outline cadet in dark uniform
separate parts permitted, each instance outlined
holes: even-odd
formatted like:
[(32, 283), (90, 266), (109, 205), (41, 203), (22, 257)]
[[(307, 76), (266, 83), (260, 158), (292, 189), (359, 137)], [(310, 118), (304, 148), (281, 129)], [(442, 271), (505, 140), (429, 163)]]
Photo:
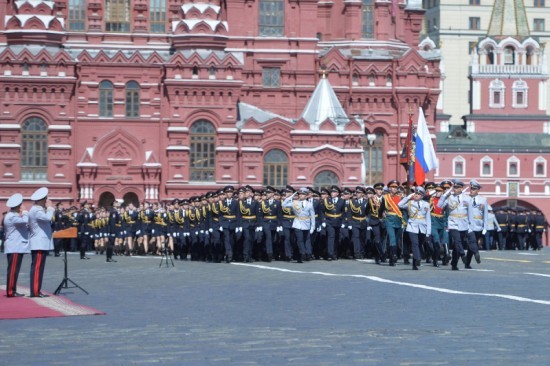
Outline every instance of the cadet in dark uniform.
[(359, 186), (355, 188), (356, 198), (350, 199), (350, 210), (348, 213), (348, 222), (352, 229), (352, 237), (354, 256), (355, 259), (364, 259), (364, 243), (361, 241), (366, 237), (367, 227), (367, 201), (364, 197), (366, 190), (362, 187)]
[[(294, 231), (292, 228), (295, 216), (294, 212), (291, 208), (287, 207), (281, 207), (282, 215), (281, 221), (282, 225), (280, 229), (282, 235), (284, 246), (285, 260), (289, 261), (292, 260), (294, 255), (293, 250), (296, 239)], [(297, 191), (291, 186), (287, 185), (284, 191), (283, 189), (284, 199), (285, 199), (291, 196), (291, 195)]]
[(220, 219), (220, 231), (223, 233), (226, 263), (233, 261), (233, 250), (235, 243), (235, 231), (240, 225), (240, 213), (238, 200), (233, 197), (234, 190), (234, 186), (227, 186), (223, 189), (226, 195), (226, 199), (218, 201), (219, 210), (221, 214)]
[(89, 247), (93, 245), (92, 240), (93, 231), (92, 222), (94, 219), (94, 215), (89, 210), (90, 205), (87, 201), (81, 202), (81, 211), (78, 213), (77, 220), (79, 224), (80, 240), (80, 259), (91, 259), (86, 256), (86, 251)]
[(112, 204), (112, 206), (109, 211), (109, 216), (107, 225), (108, 229), (108, 237), (106, 251), (106, 262), (117, 262), (112, 258), (114, 251), (115, 241), (117, 237), (117, 232), (120, 231), (121, 225), (121, 217), (119, 211), (120, 203), (115, 200)]
[(253, 245), (255, 241), (255, 233), (258, 228), (262, 228), (262, 226), (258, 225), (258, 216), (259, 206), (258, 202), (254, 200), (253, 195), (254, 191), (251, 186), (247, 185), (245, 188), (245, 199), (239, 202), (239, 207), (241, 214), (241, 226), (243, 234), (243, 256), (244, 262), (252, 262), (252, 257)]
[(322, 203), (324, 222), (327, 233), (327, 252), (329, 261), (337, 259), (336, 250), (339, 244), (341, 226), (344, 222), (344, 218), (345, 204), (344, 200), (339, 197), (341, 191), (339, 187), (333, 185), (330, 190), (331, 194), (331, 198), (325, 199)]
[(261, 224), (263, 232), (265, 236), (265, 249), (267, 256), (267, 261), (271, 262), (273, 258), (273, 253), (274, 243), (276, 243), (277, 235), (277, 228), (282, 225), (281, 220), (282, 215), (281, 202), (274, 199), (275, 188), (268, 186), (266, 188), (266, 199), (260, 203), (261, 220), (262, 220)]

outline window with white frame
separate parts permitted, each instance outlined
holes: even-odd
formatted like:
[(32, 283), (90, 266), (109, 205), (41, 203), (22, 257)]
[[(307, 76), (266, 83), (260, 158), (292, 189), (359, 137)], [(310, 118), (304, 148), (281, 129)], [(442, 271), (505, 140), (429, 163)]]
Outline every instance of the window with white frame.
[(510, 157), (507, 161), (507, 176), (510, 177), (519, 177), (520, 173), (520, 161), (517, 157), (513, 156), (514, 157)]
[(504, 106), (505, 86), (502, 80), (497, 79), (490, 82), (490, 103), (489, 108), (503, 108)]
[(528, 106), (527, 99), (528, 88), (526, 82), (522, 80), (519, 80), (514, 82), (513, 87), (513, 107), (516, 108), (525, 108)]
[(547, 167), (546, 161), (547, 160), (540, 156), (535, 159), (534, 164), (534, 176), (537, 177), (546, 177)]
[(481, 159), (480, 164), (480, 176), (489, 177), (493, 175), (493, 160), (488, 156), (486, 156)]
[(453, 158), (453, 176), (465, 176), (465, 164), (466, 162), (464, 158), (460, 156)]

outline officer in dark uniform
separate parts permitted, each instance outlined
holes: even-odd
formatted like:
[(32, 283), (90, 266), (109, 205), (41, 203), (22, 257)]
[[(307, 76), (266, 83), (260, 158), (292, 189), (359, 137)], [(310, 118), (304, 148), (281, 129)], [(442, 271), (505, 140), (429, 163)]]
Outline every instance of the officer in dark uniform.
[[(61, 202), (56, 203), (55, 208), (53, 219), (53, 231), (59, 231), (67, 228), (69, 224), (67, 217), (65, 215), (63, 208), (63, 202), (59, 201)], [(55, 257), (59, 257), (61, 255), (60, 252), (63, 248), (63, 244), (67, 239), (54, 238), (54, 253)]]
[[(380, 206), (382, 201), (380, 195), (376, 193), (376, 190), (382, 191), (384, 184), (382, 183), (377, 183), (372, 187), (367, 187), (366, 190), (368, 203), (367, 210), (367, 240), (372, 244), (376, 264), (380, 264), (385, 254), (384, 244), (381, 240), (385, 240), (384, 230), (382, 216), (382, 210)], [(390, 256), (390, 266), (394, 266), (397, 259)]]
[(546, 221), (545, 217), (541, 211), (540, 210), (536, 210), (536, 214), (534, 218), (534, 232), (536, 243), (536, 249), (538, 250), (542, 250), (543, 245), (542, 244), (542, 236), (544, 232), (546, 232), (548, 226), (548, 222)]
[(340, 232), (343, 222), (344, 224), (345, 201), (340, 198), (341, 189), (337, 186), (333, 185), (330, 189), (331, 197), (326, 199), (322, 202), (324, 221), (324, 226), (327, 231), (327, 252), (329, 261), (337, 259), (336, 251), (339, 246)]
[(518, 208), (517, 210), (518, 214), (516, 218), (516, 231), (518, 250), (527, 250), (526, 242), (527, 238), (530, 228), (529, 216), (524, 208)]
[[(284, 246), (285, 260), (288, 261), (292, 260), (294, 255), (293, 249), (296, 244), (296, 240), (294, 230), (293, 231), (292, 226), (295, 216), (294, 211), (290, 208), (286, 207), (282, 207), (282, 200), (281, 202), (282, 212), (282, 216), (281, 221), (282, 225), (280, 231), (282, 235)], [(287, 185), (283, 191), (284, 199), (289, 197), (297, 191), (291, 186)]]
[(281, 202), (274, 199), (275, 188), (271, 186), (266, 186), (266, 199), (260, 203), (261, 225), (265, 238), (265, 249), (267, 256), (267, 262), (272, 262), (274, 250), (274, 243), (276, 243), (277, 235), (277, 229), (282, 225), (281, 221), (282, 215)]
[(260, 228), (263, 230), (263, 226), (258, 225), (259, 203), (253, 198), (254, 192), (253, 187), (246, 185), (244, 189), (245, 191), (245, 199), (239, 202), (239, 208), (241, 212), (241, 225), (243, 236), (243, 258), (244, 262), (252, 262), (252, 257), (253, 247), (255, 240), (255, 234), (257, 229)]
[(121, 217), (119, 211), (120, 205), (119, 201), (115, 200), (112, 204), (112, 206), (109, 211), (108, 225), (108, 236), (106, 252), (106, 262), (118, 262), (111, 257), (113, 257), (115, 241), (117, 236), (117, 232), (120, 231), (121, 225)]
[(506, 249), (506, 241), (509, 230), (509, 219), (507, 209), (507, 207), (503, 206), (505, 207), (500, 207), (495, 209), (495, 217), (499, 224), (500, 231), (498, 231), (498, 250), (502, 250)]
[(209, 199), (210, 210), (211, 214), (211, 225), (209, 229), (210, 233), (211, 239), (212, 254), (213, 262), (220, 263), (223, 258), (224, 254), (221, 228), (220, 222), (221, 212), (219, 209), (219, 201), (226, 199), (222, 188), (212, 195), (211, 199)]
[(240, 225), (240, 213), (238, 200), (232, 196), (235, 190), (233, 186), (227, 185), (229, 186), (224, 187), (225, 199), (219, 201), (219, 210), (221, 214), (220, 219), (220, 230), (223, 234), (225, 253), (225, 258), (227, 264), (233, 260), (233, 250), (235, 243), (235, 238), (236, 230)]
[(367, 228), (367, 201), (364, 196), (366, 193), (365, 187), (357, 186), (355, 190), (356, 197), (350, 200), (348, 216), (348, 222), (352, 229), (352, 237), (354, 257), (356, 259), (364, 259), (364, 245), (363, 240), (366, 236)]
[(81, 210), (78, 214), (77, 220), (79, 224), (80, 240), (80, 259), (91, 259), (86, 256), (86, 250), (92, 246), (92, 237), (94, 229), (93, 230), (92, 224), (94, 217), (93, 213), (89, 209), (90, 205), (87, 201), (81, 202)]

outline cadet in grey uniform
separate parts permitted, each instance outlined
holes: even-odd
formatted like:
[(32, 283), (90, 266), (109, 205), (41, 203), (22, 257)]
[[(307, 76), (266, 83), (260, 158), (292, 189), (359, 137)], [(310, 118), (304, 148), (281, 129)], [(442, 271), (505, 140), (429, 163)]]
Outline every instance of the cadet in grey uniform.
[(30, 246), (28, 238), (28, 214), (22, 207), (23, 198), (21, 194), (17, 193), (9, 198), (6, 204), (10, 210), (4, 218), (5, 245), (4, 249), (7, 256), (8, 263), (7, 270), (6, 293), (7, 297), (19, 297), (24, 295), (17, 292), (17, 282), (24, 254), (30, 253)]
[[(299, 252), (298, 263), (302, 263), (305, 260), (306, 250), (305, 244), (308, 238), (315, 230), (315, 211), (311, 202), (307, 201), (307, 196), (310, 191), (306, 188), (301, 188), (299, 191), (294, 193), (283, 201), (282, 207), (292, 208), (295, 214), (295, 217), (292, 226), (296, 236)], [(298, 194), (298, 200), (293, 200), (297, 192)]]
[[(415, 192), (404, 198), (398, 203), (399, 208), (407, 210), (408, 216), (406, 231), (409, 236), (412, 248), (413, 256), (412, 269), (417, 271), (421, 261), (420, 248), (431, 233), (431, 229), (430, 204), (426, 201), (422, 200), (425, 194), (425, 190), (421, 187), (417, 187)], [(434, 264), (438, 263), (435, 259)]]
[(48, 190), (45, 186), (32, 193), (31, 199), (35, 202), (29, 212), (29, 240), (31, 249), (32, 259), (30, 278), (30, 288), (31, 297), (47, 297), (50, 296), (40, 293), (41, 288), (46, 258), (48, 251), (53, 250), (52, 230), (51, 223), (55, 209), (47, 198)]
[(442, 196), (437, 205), (448, 212), (448, 222), (449, 234), (453, 249), (451, 262), (452, 270), (458, 270), (458, 258), (460, 257), (465, 265), (466, 263), (466, 258), (463, 245), (467, 243), (468, 230), (469, 226), (468, 219), (468, 209), (469, 201), (466, 195), (463, 191), (464, 183), (458, 180), (455, 180), (452, 187)]

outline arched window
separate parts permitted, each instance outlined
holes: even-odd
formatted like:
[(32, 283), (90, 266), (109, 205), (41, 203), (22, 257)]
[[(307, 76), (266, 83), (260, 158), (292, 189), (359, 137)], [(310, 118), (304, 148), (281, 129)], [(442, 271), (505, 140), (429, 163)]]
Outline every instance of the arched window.
[(191, 181), (199, 181), (210, 182), (215, 181), (215, 144), (216, 132), (213, 124), (205, 120), (199, 120), (191, 126), (190, 133), (190, 170), (189, 175)]
[(512, 46), (508, 46), (504, 48), (504, 64), (507, 65), (514, 65), (515, 63), (515, 50)]
[(105, 32), (130, 32), (130, 0), (105, 0), (104, 16), (105, 22)]
[(466, 162), (464, 158), (460, 156), (453, 158), (453, 176), (465, 176), (466, 166), (465, 167)]
[(323, 171), (316, 175), (316, 176), (314, 180), (314, 186), (317, 190), (323, 187), (327, 187), (327, 188), (333, 185), (337, 185), (338, 186), (340, 185), (338, 177), (334, 172), (330, 171)]
[(280, 36), (284, 35), (284, 0), (260, 0), (259, 5), (259, 32), (260, 36), (268, 36), (266, 37)]
[(510, 177), (519, 177), (520, 175), (520, 161), (517, 157), (513, 156), (507, 159), (507, 176)]
[(139, 117), (139, 106), (140, 102), (139, 93), (139, 86), (137, 82), (133, 81), (129, 81), (126, 85), (126, 117)]
[(383, 163), (384, 141), (384, 135), (380, 132), (372, 134), (366, 134), (363, 145), (364, 147), (364, 157), (366, 177), (366, 185), (372, 185), (383, 180)]
[(362, 38), (374, 38), (374, 11), (373, 0), (362, 0)]
[(68, 0), (68, 16), (67, 20), (69, 30), (75, 32), (79, 32), (85, 31), (86, 17), (86, 0)]
[(166, 0), (150, 0), (149, 12), (150, 24), (150, 33), (165, 33), (166, 31), (165, 27), (166, 21)]
[(487, 177), (489, 177), (493, 175), (493, 160), (490, 156), (486, 156), (481, 159), (480, 164), (480, 176)]
[(21, 159), (21, 180), (47, 180), (47, 124), (40, 118), (34, 117), (28, 119), (23, 123), (22, 128)]
[(541, 155), (534, 160), (534, 176), (537, 177), (547, 177), (546, 173), (547, 169), (546, 166), (547, 164), (546, 159), (544, 159)]
[(490, 102), (489, 108), (503, 108), (505, 105), (504, 101), (505, 93), (505, 84), (501, 80), (497, 79), (491, 81), (489, 89), (490, 91), (490, 97), (489, 104)]
[(518, 80), (514, 82), (512, 87), (513, 91), (513, 108), (526, 108), (528, 105), (528, 86), (526, 82), (522, 80)]
[(263, 172), (263, 185), (266, 186), (268, 185), (276, 187), (283, 187), (287, 184), (288, 178), (288, 158), (286, 154), (281, 150), (277, 149), (272, 149), (264, 155), (263, 163), (264, 167)]
[(113, 117), (113, 84), (109, 81), (105, 80), (100, 83), (99, 87), (100, 91), (99, 106), (99, 117)]

